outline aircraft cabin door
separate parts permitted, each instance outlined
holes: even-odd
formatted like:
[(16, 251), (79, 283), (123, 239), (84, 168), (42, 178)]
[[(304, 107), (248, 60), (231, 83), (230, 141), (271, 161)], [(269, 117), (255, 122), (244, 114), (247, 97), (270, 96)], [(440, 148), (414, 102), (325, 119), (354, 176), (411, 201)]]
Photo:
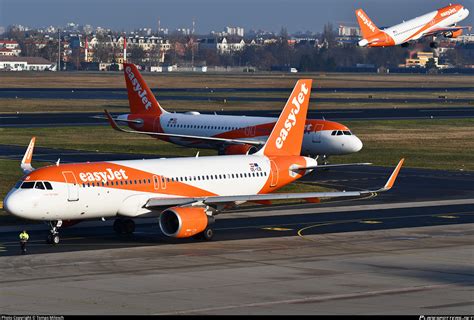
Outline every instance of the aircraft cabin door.
[(68, 190), (68, 201), (78, 201), (79, 199), (79, 185), (73, 172), (69, 171), (65, 171), (67, 172), (62, 172), (66, 182)]
[(273, 160), (270, 160), (270, 164), (271, 168), (270, 173), (270, 187), (275, 187), (278, 183), (279, 175), (278, 168), (276, 164)]
[(322, 124), (318, 124), (317, 126), (316, 124), (314, 131), (312, 133), (312, 142), (315, 143), (321, 143), (321, 135), (323, 127), (323, 125)]

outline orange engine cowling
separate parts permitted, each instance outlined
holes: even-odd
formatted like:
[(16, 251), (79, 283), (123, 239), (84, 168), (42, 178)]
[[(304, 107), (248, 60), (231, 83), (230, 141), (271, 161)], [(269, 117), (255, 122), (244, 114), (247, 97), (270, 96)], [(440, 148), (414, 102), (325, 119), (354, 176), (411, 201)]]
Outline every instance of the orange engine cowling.
[(228, 155), (248, 154), (247, 153), (251, 154), (255, 153), (258, 149), (254, 146), (246, 144), (237, 144), (233, 145), (225, 146), (223, 154)]
[(172, 207), (162, 212), (159, 219), (160, 230), (167, 236), (178, 238), (187, 238), (195, 235), (205, 230), (209, 223), (209, 219), (204, 208), (194, 207)]
[(463, 31), (464, 30), (460, 29), (456, 31), (449, 31), (444, 33), (444, 36), (447, 38), (456, 38), (462, 35)]

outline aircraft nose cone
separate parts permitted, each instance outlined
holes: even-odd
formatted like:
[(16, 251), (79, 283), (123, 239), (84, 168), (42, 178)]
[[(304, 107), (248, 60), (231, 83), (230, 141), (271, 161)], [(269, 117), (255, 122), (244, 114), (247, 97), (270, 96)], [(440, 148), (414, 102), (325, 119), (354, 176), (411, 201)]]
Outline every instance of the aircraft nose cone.
[(352, 136), (353, 140), (351, 144), (352, 150), (352, 152), (358, 152), (362, 149), (363, 145), (362, 141), (357, 137), (356, 136)]
[(20, 195), (16, 192), (10, 192), (6, 197), (4, 200), (4, 209), (10, 214), (21, 217), (24, 216), (25, 210), (24, 205), (23, 207), (23, 202), (21, 199), (21, 195)]

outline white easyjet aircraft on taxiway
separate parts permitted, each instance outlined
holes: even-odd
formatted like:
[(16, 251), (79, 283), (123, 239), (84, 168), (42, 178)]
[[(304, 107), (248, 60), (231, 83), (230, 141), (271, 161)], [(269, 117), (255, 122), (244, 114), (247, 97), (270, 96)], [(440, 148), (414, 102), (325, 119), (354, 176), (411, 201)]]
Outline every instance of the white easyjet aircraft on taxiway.
[[(113, 127), (119, 131), (147, 135), (183, 146), (201, 148), (217, 149), (219, 153), (228, 155), (254, 153), (264, 145), (276, 122), (277, 118), (206, 114), (202, 114), (198, 112), (176, 113), (168, 112), (162, 108), (134, 64), (124, 63), (124, 72), (131, 113), (119, 115), (115, 121), (127, 123), (134, 131)], [(341, 155), (355, 153), (362, 149), (362, 142), (345, 126), (336, 122), (324, 120), (308, 119), (305, 125), (301, 154), (314, 157), (320, 156), (324, 159), (332, 155)]]
[[(358, 42), (358, 46), (381, 47), (385, 47), (399, 45), (408, 46), (409, 42), (420, 39), (422, 37), (431, 36), (435, 37), (439, 35), (449, 38), (455, 38), (461, 35), (464, 29), (470, 29), (470, 27), (457, 26), (457, 23), (465, 19), (469, 14), (469, 10), (459, 4), (450, 4), (450, 5), (409, 20), (388, 28), (380, 29), (374, 24), (365, 12), (361, 9), (356, 10), (355, 13), (364, 39)], [(432, 42), (430, 47), (436, 47), (436, 43)]]
[(286, 193), (271, 193), (300, 178), (318, 167), (316, 159), (300, 155), (306, 117), (310, 96), (312, 80), (299, 80), (296, 85), (265, 145), (257, 153), (250, 155), (230, 155), (203, 157), (99, 162), (92, 163), (58, 164), (36, 169), (32, 169), (31, 162), (35, 140), (33, 136), (21, 164), (25, 175), (8, 194), (4, 200), (4, 208), (11, 214), (25, 219), (50, 221), (51, 231), (47, 241), (51, 243), (59, 243), (58, 228), (66, 221), (106, 218), (117, 218), (114, 227), (117, 232), (127, 233), (135, 231), (132, 218), (158, 216), (160, 229), (166, 236), (180, 238), (195, 237), (210, 239), (213, 234), (212, 225), (215, 215), (227, 209), (248, 201), (268, 204), (270, 200), (285, 199), (303, 199), (314, 202), (321, 198), (352, 197), (370, 193), (386, 191), (392, 187), (404, 160), (402, 158), (383, 188), (375, 190), (336, 192)]

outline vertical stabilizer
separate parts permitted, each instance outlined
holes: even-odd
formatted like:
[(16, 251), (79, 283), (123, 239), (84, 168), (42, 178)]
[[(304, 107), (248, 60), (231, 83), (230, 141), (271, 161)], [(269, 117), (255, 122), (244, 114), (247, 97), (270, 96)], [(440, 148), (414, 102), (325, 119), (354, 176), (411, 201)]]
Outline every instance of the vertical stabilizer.
[(132, 114), (154, 114), (159, 115), (167, 111), (162, 109), (155, 97), (142, 77), (136, 66), (134, 64), (124, 63), (123, 66), (128, 95), (130, 110)]
[(357, 19), (359, 25), (364, 39), (367, 39), (376, 34), (380, 32), (380, 30), (372, 21), (368, 16), (362, 9), (359, 9), (355, 11), (355, 12)]
[(307, 113), (311, 91), (312, 79), (301, 79), (296, 84), (281, 114), (263, 148), (257, 153), (269, 156), (300, 155)]

